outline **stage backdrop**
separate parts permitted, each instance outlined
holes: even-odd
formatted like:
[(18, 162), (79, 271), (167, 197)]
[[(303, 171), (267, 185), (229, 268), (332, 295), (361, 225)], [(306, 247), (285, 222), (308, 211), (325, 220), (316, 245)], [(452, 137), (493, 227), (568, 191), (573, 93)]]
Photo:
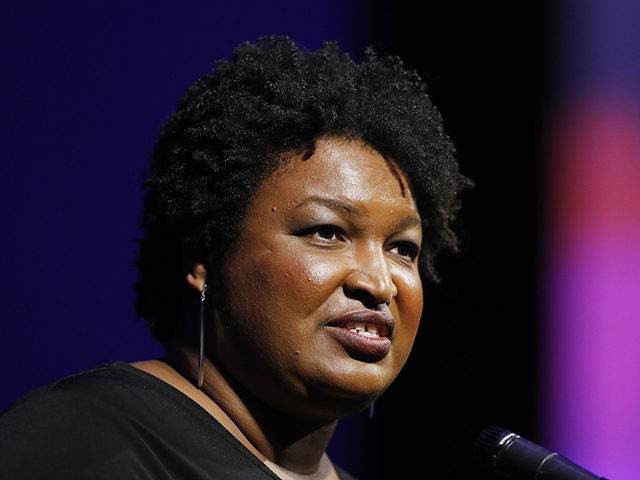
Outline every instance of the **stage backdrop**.
[[(263, 34), (286, 33), (312, 49), (333, 38), (356, 56), (372, 43), (404, 56), (425, 73), (459, 150), (464, 171), (478, 182), (464, 207), (461, 255), (444, 263), (443, 284), (429, 291), (419, 345), (399, 381), (377, 405), (377, 418), (357, 417), (340, 431), (331, 454), (364, 479), (385, 478), (400, 468), (429, 472), (439, 479), (485, 478), (470, 465), (472, 442), (481, 428), (494, 421), (553, 448), (611, 480), (640, 479), (640, 357), (640, 290), (640, 100), (639, 3), (634, 0), (563, 0), (548, 2), (427, 2), (421, 14), (406, 0), (188, 2), (104, 0), (58, 2), (40, 1), (0, 3), (1, 103), (0, 112), (0, 205), (3, 220), (0, 241), (1, 408), (35, 386), (99, 363), (155, 357), (162, 353), (133, 311), (134, 264), (141, 200), (140, 182), (156, 135), (190, 82), (209, 71), (214, 59), (228, 55), (237, 43)], [(540, 171), (538, 129), (547, 133), (544, 169)], [(552, 80), (540, 96), (539, 81)], [(537, 49), (541, 38), (550, 48)], [(544, 238), (542, 255), (537, 239)]]
[(545, 314), (542, 331), (546, 348), (542, 354), (540, 385), (542, 441), (596, 473), (612, 480), (637, 480), (640, 476), (640, 87), (640, 3), (633, 0), (564, 0), (554, 3), (550, 13), (550, 88), (546, 178), (548, 231), (544, 280)]

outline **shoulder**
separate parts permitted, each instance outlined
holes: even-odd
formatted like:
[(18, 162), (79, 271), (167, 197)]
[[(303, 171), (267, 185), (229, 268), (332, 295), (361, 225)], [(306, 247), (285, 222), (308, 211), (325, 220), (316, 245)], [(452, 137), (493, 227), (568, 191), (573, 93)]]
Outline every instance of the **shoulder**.
[(121, 362), (107, 365), (102, 365), (93, 369), (77, 373), (40, 387), (19, 398), (3, 411), (0, 417), (0, 425), (4, 431), (17, 424), (32, 430), (43, 429), (51, 425), (58, 425), (66, 430), (88, 428), (89, 426), (80, 420), (88, 416), (94, 421), (116, 409), (126, 408), (126, 405), (132, 403), (132, 399), (127, 397), (127, 393), (140, 387), (131, 378), (132, 372), (125, 368)]
[(136, 397), (135, 392), (141, 390), (149, 390), (150, 381), (136, 377), (136, 370), (123, 362), (114, 363), (101, 365), (89, 370), (78, 372), (37, 388), (14, 401), (0, 416), (1, 421), (6, 422), (15, 417), (25, 415), (43, 420), (55, 421), (57, 416), (52, 414), (57, 411), (64, 419), (64, 412), (69, 411), (75, 415), (81, 415), (86, 411), (94, 415), (103, 410), (112, 410), (118, 408), (124, 408), (133, 403)]
[[(136, 372), (129, 372), (120, 363), (102, 366), (66, 377), (39, 388), (18, 399), (4, 411), (0, 418), (0, 478), (44, 478), (46, 470), (52, 477), (76, 474), (86, 468), (90, 468), (94, 475), (103, 463), (123, 454), (123, 445), (129, 445), (139, 437), (135, 421), (137, 391), (144, 386), (136, 386), (130, 376)], [(93, 478), (103, 478), (97, 475)]]
[(0, 478), (24, 479), (75, 478), (107, 479), (120, 478), (153, 480), (187, 478), (191, 480), (219, 477), (220, 472), (224, 472), (224, 478), (272, 478), (261, 463), (235, 441), (221, 425), (190, 399), (168, 384), (126, 363), (117, 362), (66, 377), (36, 390), (19, 399), (0, 416)]
[(121, 383), (122, 374), (117, 363), (100, 366), (90, 370), (80, 372), (60, 379), (35, 389), (15, 401), (2, 413), (1, 420), (5, 422), (17, 416), (28, 414), (37, 416), (54, 417), (51, 413), (79, 407), (87, 407), (96, 406), (97, 401), (101, 398), (100, 391), (105, 389), (104, 378), (111, 378), (111, 383)]
[(0, 417), (0, 427), (5, 432), (10, 432), (14, 429), (23, 437), (27, 434), (49, 433), (60, 434), (65, 433), (80, 437), (84, 434), (104, 434), (125, 430), (129, 428), (141, 428), (144, 422), (152, 422), (155, 416), (158, 421), (165, 421), (164, 412), (175, 408), (186, 410), (193, 407), (180, 393), (165, 383), (123, 362), (114, 362), (68, 376), (38, 388), (18, 399), (4, 411)]

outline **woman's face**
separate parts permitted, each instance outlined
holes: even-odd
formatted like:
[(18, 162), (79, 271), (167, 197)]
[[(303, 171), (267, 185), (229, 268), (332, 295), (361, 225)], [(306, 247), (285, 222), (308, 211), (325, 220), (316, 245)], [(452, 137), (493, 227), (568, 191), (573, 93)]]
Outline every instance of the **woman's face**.
[(223, 307), (216, 309), (214, 341), (210, 353), (220, 365), (250, 391), (274, 407), (288, 412), (309, 415), (338, 415), (359, 410), (382, 393), (396, 377), (407, 360), (416, 335), (423, 307), (422, 288), (417, 259), (422, 238), (420, 216), (402, 173), (396, 176), (378, 152), (357, 142), (333, 139), (318, 140), (314, 154), (307, 160), (298, 155), (288, 160), (259, 186), (248, 208), (243, 231), (224, 263), (222, 279), (226, 294)]

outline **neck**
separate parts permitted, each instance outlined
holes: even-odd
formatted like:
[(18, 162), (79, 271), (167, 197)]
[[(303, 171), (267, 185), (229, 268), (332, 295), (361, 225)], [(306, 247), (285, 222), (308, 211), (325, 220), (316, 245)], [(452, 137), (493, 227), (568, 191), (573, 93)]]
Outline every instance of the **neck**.
[[(231, 379), (209, 359), (205, 358), (204, 371), (204, 382), (199, 392), (204, 394), (194, 399), (203, 406), (235, 436), (274, 471), (284, 478), (313, 480), (336, 478), (334, 469), (325, 453), (338, 421), (327, 422), (315, 422), (308, 419), (290, 416), (265, 404)], [(184, 377), (191, 382), (191, 387), (196, 389), (198, 374), (198, 354), (193, 348), (181, 347), (170, 352), (168, 362)], [(200, 402), (212, 402), (217, 408), (207, 407)]]

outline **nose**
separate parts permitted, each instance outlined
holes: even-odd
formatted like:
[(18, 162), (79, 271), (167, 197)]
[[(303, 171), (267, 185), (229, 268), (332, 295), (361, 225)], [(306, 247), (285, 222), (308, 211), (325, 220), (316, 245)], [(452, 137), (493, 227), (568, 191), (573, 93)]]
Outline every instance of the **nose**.
[(383, 252), (375, 253), (369, 251), (367, 255), (361, 255), (359, 260), (353, 267), (346, 276), (343, 283), (345, 292), (348, 296), (360, 299), (366, 306), (374, 306), (384, 304), (388, 304), (397, 294), (397, 288), (395, 284), (386, 258)]

